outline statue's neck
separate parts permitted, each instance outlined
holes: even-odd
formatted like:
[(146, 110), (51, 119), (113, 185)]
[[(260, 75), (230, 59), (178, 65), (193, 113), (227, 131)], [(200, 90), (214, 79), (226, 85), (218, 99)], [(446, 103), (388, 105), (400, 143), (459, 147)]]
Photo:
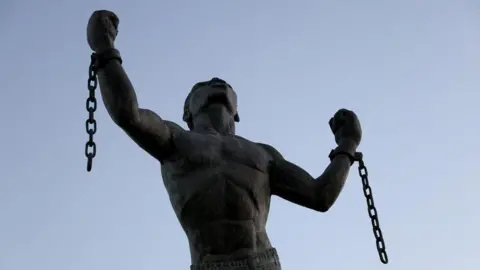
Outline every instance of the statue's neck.
[(193, 121), (193, 129), (191, 130), (201, 133), (215, 133), (223, 135), (235, 135), (235, 127), (233, 119), (230, 115), (226, 115), (215, 113), (201, 113), (194, 117)]

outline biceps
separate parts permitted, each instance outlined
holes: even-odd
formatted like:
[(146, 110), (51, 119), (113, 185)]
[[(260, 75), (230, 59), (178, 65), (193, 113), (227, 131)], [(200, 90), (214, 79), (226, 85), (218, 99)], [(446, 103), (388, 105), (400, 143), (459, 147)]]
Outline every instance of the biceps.
[(137, 118), (129, 121), (120, 127), (129, 135), (129, 137), (134, 141), (143, 149), (158, 160), (162, 160), (168, 157), (173, 150), (171, 139), (171, 129), (168, 124), (168, 122), (160, 118), (157, 114), (150, 110), (146, 109), (139, 109)]
[(272, 166), (270, 174), (271, 178), (271, 190), (272, 194), (277, 195), (282, 198), (302, 206), (313, 209), (317, 209), (318, 204), (316, 198), (316, 182), (310, 174), (296, 165), (285, 160), (281, 160), (274, 163)]

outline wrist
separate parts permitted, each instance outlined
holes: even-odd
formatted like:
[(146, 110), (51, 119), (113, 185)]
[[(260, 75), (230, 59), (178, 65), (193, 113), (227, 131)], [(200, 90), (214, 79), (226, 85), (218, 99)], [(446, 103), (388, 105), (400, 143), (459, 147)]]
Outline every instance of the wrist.
[(355, 161), (355, 155), (358, 145), (355, 141), (351, 140), (342, 140), (335, 149), (330, 152), (329, 157), (332, 162), (336, 157), (341, 155), (346, 157), (350, 160), (351, 166)]
[(105, 52), (110, 50), (115, 49), (115, 47), (113, 43), (107, 42), (103, 42), (107, 44), (103, 44), (95, 48), (94, 52), (97, 54), (101, 54)]
[(340, 140), (336, 149), (347, 152), (353, 155), (354, 155), (358, 147), (358, 143), (355, 141), (351, 139), (342, 139), (344, 140)]
[(112, 47), (111, 48), (102, 50), (103, 51), (94, 53), (95, 60), (97, 69), (101, 69), (105, 67), (109, 62), (114, 61), (119, 61), (120, 64), (122, 64), (122, 59), (119, 51)]

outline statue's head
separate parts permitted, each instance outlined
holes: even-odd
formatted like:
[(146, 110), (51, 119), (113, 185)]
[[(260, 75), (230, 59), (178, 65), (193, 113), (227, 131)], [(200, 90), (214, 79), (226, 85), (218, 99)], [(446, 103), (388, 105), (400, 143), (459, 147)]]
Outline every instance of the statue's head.
[(183, 119), (187, 124), (190, 129), (193, 129), (196, 118), (209, 118), (213, 122), (234, 125), (234, 122), (239, 122), (239, 116), (237, 110), (237, 97), (232, 87), (226, 82), (218, 78), (213, 78), (209, 81), (196, 83), (187, 97), (185, 101)]

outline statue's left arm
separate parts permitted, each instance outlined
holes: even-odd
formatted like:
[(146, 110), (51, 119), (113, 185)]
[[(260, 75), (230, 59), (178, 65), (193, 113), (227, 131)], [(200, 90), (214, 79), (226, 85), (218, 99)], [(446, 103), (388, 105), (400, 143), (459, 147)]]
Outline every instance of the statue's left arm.
[(355, 113), (345, 109), (340, 109), (329, 122), (330, 128), (335, 136), (335, 140), (338, 146), (330, 155), (331, 162), (319, 177), (315, 178), (298, 166), (284, 159), (280, 153), (272, 147), (267, 145), (262, 146), (270, 153), (272, 160), (269, 170), (271, 193), (279, 196), (289, 201), (322, 212), (326, 212), (334, 203), (338, 197), (345, 183), (351, 166), (354, 160), (356, 150), (361, 140), (362, 130), (358, 119)]
[[(296, 204), (321, 212), (327, 212), (339, 196), (348, 176), (351, 165), (351, 160), (349, 156), (341, 154), (335, 156), (325, 170), (319, 177), (315, 178), (303, 169), (296, 165), (284, 159), (280, 153), (272, 147), (267, 145), (263, 145), (273, 158), (269, 168), (269, 172), (271, 193)], [(339, 146), (346, 149), (350, 148), (352, 152), (356, 152), (354, 144), (350, 146), (346, 143)]]

